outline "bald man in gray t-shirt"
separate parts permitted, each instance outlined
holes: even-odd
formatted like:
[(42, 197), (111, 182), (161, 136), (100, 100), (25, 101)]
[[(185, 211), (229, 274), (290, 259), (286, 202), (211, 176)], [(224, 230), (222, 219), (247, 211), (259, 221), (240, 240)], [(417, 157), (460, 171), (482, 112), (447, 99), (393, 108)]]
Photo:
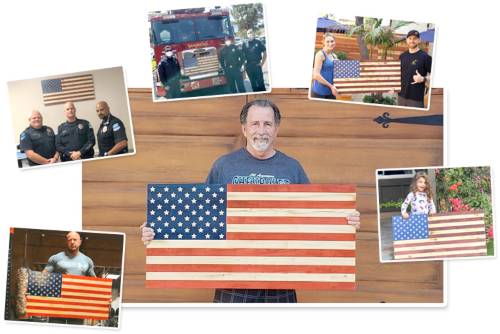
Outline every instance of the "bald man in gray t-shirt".
[(66, 236), (67, 250), (58, 253), (50, 257), (46, 266), (43, 271), (46, 272), (51, 272), (84, 276), (89, 276), (96, 277), (93, 261), (87, 256), (78, 250), (81, 244), (80, 235), (76, 232), (69, 232)]

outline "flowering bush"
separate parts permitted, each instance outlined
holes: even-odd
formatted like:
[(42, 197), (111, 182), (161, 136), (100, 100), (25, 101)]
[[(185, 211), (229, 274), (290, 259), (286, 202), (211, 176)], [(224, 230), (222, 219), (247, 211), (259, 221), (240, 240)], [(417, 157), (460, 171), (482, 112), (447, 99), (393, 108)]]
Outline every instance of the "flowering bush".
[(485, 219), (488, 241), (492, 241), (493, 237), (492, 214), (490, 167), (468, 167), (466, 168), (447, 168), (435, 170), (436, 180), (436, 201), (440, 212), (457, 212), (481, 209), (485, 211)]

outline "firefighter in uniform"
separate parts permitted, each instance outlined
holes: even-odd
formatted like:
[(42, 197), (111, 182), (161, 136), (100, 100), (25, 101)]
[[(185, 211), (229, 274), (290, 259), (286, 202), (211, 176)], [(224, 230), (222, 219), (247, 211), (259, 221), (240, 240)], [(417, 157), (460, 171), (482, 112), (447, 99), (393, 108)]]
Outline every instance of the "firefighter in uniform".
[(260, 91), (265, 91), (266, 89), (264, 82), (263, 74), (262, 69), (262, 65), (266, 60), (267, 55), (265, 45), (259, 40), (255, 39), (254, 33), (252, 29), (248, 29), (247, 34), (248, 39), (243, 45), (242, 50), (246, 60), (246, 72), (249, 78), (252, 88), (253, 92)]
[(166, 93), (164, 97), (168, 99), (179, 98), (181, 93), (180, 86), (180, 66), (177, 59), (169, 45), (164, 48), (164, 54), (160, 63), (158, 67), (158, 72), (161, 83), (165, 87)]
[(97, 134), (97, 140), (99, 151), (99, 157), (128, 153), (128, 143), (125, 128), (123, 122), (118, 118), (112, 115), (108, 104), (104, 101), (101, 101), (96, 104), (96, 112), (98, 116), (102, 121)]
[(56, 140), (56, 148), (60, 155), (62, 161), (69, 161), (83, 159), (93, 158), (94, 154), (95, 137), (93, 129), (90, 123), (88, 121), (76, 118), (76, 109), (73, 102), (66, 102), (64, 108), (67, 121), (59, 125)]
[(232, 93), (242, 93), (246, 91), (244, 86), (242, 72), (242, 67), (244, 63), (244, 57), (243, 53), (237, 46), (232, 43), (230, 36), (226, 36), (225, 42), (225, 46), (221, 49), (220, 54), (220, 63), (226, 75), (227, 80)]
[(25, 152), (30, 166), (55, 163), (59, 161), (59, 154), (56, 149), (55, 140), (55, 134), (52, 128), (43, 125), (43, 118), (40, 112), (36, 110), (33, 110), (28, 119), (30, 125), (20, 134), (20, 150)]

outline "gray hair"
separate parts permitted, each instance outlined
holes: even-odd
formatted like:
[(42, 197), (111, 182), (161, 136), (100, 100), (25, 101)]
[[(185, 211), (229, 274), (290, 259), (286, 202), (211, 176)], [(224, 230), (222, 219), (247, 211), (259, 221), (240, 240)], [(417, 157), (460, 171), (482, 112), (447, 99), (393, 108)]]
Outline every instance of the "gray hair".
[(280, 125), (281, 116), (280, 112), (277, 106), (272, 101), (265, 99), (257, 99), (251, 101), (244, 105), (241, 111), (240, 116), (240, 123), (242, 124), (246, 124), (249, 109), (253, 106), (266, 107), (268, 107), (272, 109), (274, 113), (274, 120), (276, 125)]

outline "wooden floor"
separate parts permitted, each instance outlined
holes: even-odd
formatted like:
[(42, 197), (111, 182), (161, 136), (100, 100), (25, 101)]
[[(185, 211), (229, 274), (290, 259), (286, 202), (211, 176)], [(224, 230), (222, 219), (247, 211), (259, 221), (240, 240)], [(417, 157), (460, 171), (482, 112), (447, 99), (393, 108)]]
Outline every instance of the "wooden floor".
[[(443, 262), (395, 263), (381, 264), (379, 260), (376, 205), (375, 168), (433, 166), (443, 164), (443, 128), (439, 126), (418, 125), (391, 123), (387, 129), (372, 120), (387, 111), (392, 118), (443, 114), (443, 93), (441, 89), (433, 89), (430, 111), (424, 111), (365, 105), (307, 100), (307, 89), (274, 89), (266, 97), (278, 104), (283, 116), (279, 134), (278, 149), (299, 160), (313, 183), (354, 183), (358, 186), (357, 206), (362, 215), (362, 227), (357, 238), (357, 291), (298, 291), (299, 302), (388, 302), (443, 303)], [(146, 183), (191, 183), (204, 181), (214, 160), (220, 156), (240, 147), (243, 143), (239, 121), (239, 112), (243, 104), (262, 95), (229, 97), (160, 103), (152, 103), (150, 89), (129, 89), (137, 152), (135, 156), (83, 163), (83, 229), (126, 232), (127, 236), (123, 302), (211, 302), (214, 292), (210, 289), (144, 289), (145, 249), (140, 240), (139, 225), (146, 219)]]

